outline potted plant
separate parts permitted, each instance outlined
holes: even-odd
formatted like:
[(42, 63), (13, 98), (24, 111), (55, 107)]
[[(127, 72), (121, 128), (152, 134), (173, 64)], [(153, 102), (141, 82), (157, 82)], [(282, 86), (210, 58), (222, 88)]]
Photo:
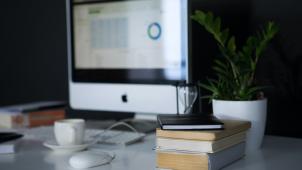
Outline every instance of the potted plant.
[(215, 79), (209, 79), (206, 84), (198, 83), (201, 87), (211, 92), (211, 96), (204, 96), (209, 98), (212, 103), (213, 109), (213, 114), (221, 118), (225, 118), (249, 120), (252, 124), (252, 126), (247, 135), (247, 143), (246, 151), (248, 152), (260, 148), (264, 134), (266, 118), (267, 99), (262, 94), (263, 87), (257, 86), (255, 82), (255, 72), (258, 61), (262, 53), (266, 48), (268, 44), (278, 31), (278, 28), (274, 22), (268, 22), (263, 28), (263, 29), (254, 36), (248, 37), (246, 42), (241, 49), (238, 49), (236, 44), (235, 37), (231, 35), (228, 28), (224, 29), (221, 26), (221, 19), (215, 16), (210, 12), (205, 13), (205, 12), (198, 10), (192, 15), (192, 19), (200, 24), (205, 30), (211, 34), (216, 41), (222, 56), (215, 59), (213, 69), (216, 75)]

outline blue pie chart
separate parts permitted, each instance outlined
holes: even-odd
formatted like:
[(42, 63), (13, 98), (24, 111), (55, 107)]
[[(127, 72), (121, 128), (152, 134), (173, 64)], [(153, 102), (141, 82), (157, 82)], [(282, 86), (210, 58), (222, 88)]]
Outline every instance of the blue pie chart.
[(162, 30), (161, 32), (161, 27), (159, 23), (155, 22), (153, 23), (151, 23), (148, 27), (147, 34), (148, 32), (148, 37), (152, 39), (153, 40), (158, 40), (161, 36), (161, 34)]

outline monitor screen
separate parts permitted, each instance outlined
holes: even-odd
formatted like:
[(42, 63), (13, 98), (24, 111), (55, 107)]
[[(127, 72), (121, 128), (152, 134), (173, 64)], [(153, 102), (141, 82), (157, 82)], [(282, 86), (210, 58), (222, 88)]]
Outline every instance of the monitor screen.
[[(97, 110), (135, 112), (173, 113), (177, 113), (177, 100), (175, 83), (188, 81), (189, 77), (189, 72), (188, 13), (188, 0), (66, 0), (67, 4), (68, 57), (69, 59), (69, 92), (70, 104), (73, 109)], [(162, 106), (164, 102), (167, 106)]]
[(80, 82), (87, 81), (124, 83), (170, 83), (186, 79), (186, 59), (182, 52), (182, 41), (186, 38), (181, 36), (181, 10), (180, 6), (181, 1), (169, 0), (130, 0), (126, 1), (73, 1), (73, 16), (72, 20), (73, 36), (73, 45), (74, 59), (73, 64), (74, 74), (73, 79)]

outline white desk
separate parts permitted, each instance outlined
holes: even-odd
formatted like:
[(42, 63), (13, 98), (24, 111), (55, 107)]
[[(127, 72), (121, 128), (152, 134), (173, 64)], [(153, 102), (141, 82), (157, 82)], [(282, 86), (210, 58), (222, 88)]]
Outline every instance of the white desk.
[[(298, 139), (272, 136), (266, 136), (263, 149), (251, 155), (248, 155), (244, 158), (232, 164), (225, 168), (227, 170), (270, 170), (282, 170), (286, 169), (295, 170), (302, 170), (302, 139)], [(26, 140), (21, 143), (20, 148), (16, 154), (6, 155), (0, 155), (0, 170), (73, 170), (68, 164), (68, 159), (71, 154), (56, 153), (44, 147), (40, 141), (32, 141)], [(131, 145), (124, 148), (115, 148), (111, 150), (116, 153), (116, 157), (111, 164), (90, 169), (91, 170), (99, 169), (100, 170), (154, 170), (156, 165), (155, 151), (151, 150), (155, 145), (155, 134), (146, 137), (144, 142)], [(105, 149), (110, 150), (110, 148), (106, 148)]]
[(266, 136), (263, 145), (262, 149), (250, 155), (246, 155), (243, 159), (228, 166), (223, 170), (282, 170), (302, 170), (302, 139), (288, 138), (284, 137), (270, 136)]

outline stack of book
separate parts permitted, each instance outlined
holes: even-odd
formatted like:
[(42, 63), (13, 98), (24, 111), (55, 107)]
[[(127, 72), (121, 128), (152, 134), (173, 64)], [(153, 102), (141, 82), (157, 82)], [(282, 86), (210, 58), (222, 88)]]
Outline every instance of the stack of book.
[(245, 150), (246, 131), (251, 127), (251, 123), (246, 121), (232, 120), (222, 120), (225, 129), (219, 130), (165, 130), (158, 128), (156, 131), (156, 142), (157, 167), (162, 169), (185, 170), (217, 170), (243, 157)]
[(16, 146), (18, 145), (19, 141), (18, 139), (22, 137), (23, 137), (23, 135), (18, 133), (12, 132), (0, 132), (0, 154), (7, 154), (16, 152)]
[(65, 117), (65, 109), (66, 103), (61, 101), (44, 101), (46, 102), (41, 102), (27, 103), (25, 104), (8, 106), (0, 108), (0, 128), (15, 128), (32, 127), (48, 125), (52, 125), (56, 120), (64, 119)]

